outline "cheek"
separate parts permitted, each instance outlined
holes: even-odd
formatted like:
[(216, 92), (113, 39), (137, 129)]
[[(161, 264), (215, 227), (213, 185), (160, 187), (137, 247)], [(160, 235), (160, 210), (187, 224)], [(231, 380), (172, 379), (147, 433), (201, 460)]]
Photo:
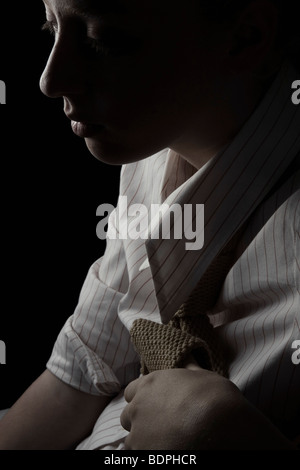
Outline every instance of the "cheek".
[(98, 109), (112, 122), (121, 124), (125, 129), (134, 121), (141, 125), (151, 122), (153, 119), (160, 120), (171, 113), (175, 103), (174, 95), (166, 85), (161, 81), (157, 81), (157, 77), (148, 75), (135, 74), (133, 70), (131, 74), (127, 73), (118, 80), (113, 81), (108, 85), (107, 89), (101, 88), (97, 94)]
[(170, 55), (163, 51), (161, 47), (157, 43), (150, 51), (150, 46), (144, 49), (135, 57), (109, 59), (103, 62), (96, 71), (91, 71), (88, 76), (94, 76), (93, 87), (99, 100), (105, 107), (108, 112), (111, 109), (121, 112), (130, 112), (129, 107), (144, 111), (150, 108), (157, 108), (160, 102), (162, 108), (166, 105), (171, 106), (179, 83), (182, 78), (177, 78), (178, 72), (178, 61), (174, 62)]
[[(204, 51), (192, 51), (188, 49), (180, 53), (178, 59), (178, 48), (172, 48), (170, 44), (163, 48), (157, 43), (152, 50), (148, 48), (136, 58), (121, 58), (108, 61), (91, 74), (94, 78), (93, 87), (94, 93), (91, 94), (100, 121), (110, 126), (111, 128), (123, 133), (136, 129), (143, 129), (143, 132), (154, 130), (161, 133), (170, 131), (166, 127), (175, 127), (178, 133), (180, 126), (190, 122), (200, 110), (207, 106), (215, 93), (216, 87), (212, 80), (212, 71)], [(205, 63), (205, 69), (201, 64)]]

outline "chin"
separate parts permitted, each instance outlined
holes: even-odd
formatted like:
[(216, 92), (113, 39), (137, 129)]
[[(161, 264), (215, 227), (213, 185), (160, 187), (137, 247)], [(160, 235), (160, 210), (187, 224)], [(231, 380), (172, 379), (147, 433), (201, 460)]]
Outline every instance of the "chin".
[(130, 145), (126, 146), (121, 144), (117, 142), (101, 142), (96, 139), (92, 138), (86, 138), (85, 141), (88, 149), (93, 156), (100, 161), (107, 164), (112, 165), (121, 165), (134, 162), (139, 161), (146, 158), (152, 154), (151, 152), (139, 151), (137, 149), (133, 149)]

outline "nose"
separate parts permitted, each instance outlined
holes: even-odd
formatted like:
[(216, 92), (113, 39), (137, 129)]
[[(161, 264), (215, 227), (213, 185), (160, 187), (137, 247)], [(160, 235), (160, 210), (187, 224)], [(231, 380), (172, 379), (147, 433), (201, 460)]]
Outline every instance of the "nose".
[(77, 94), (83, 91), (85, 81), (83, 76), (85, 69), (83, 59), (80, 55), (79, 51), (76, 49), (76, 45), (72, 38), (68, 38), (61, 34), (55, 41), (55, 43), (49, 57), (45, 68), (40, 79), (40, 89), (45, 95), (51, 98), (55, 98), (65, 96), (72, 94)]

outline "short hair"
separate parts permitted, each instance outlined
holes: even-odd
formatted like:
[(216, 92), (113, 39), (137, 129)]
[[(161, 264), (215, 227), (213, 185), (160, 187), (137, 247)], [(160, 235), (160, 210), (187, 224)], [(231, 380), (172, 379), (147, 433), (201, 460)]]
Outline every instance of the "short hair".
[[(286, 58), (290, 60), (297, 69), (300, 70), (300, 0), (270, 0), (276, 5), (279, 10), (279, 19), (280, 17), (278, 32), (276, 42), (277, 46), (282, 50)], [(199, 0), (199, 5), (204, 14), (212, 20), (222, 23), (232, 20), (246, 5), (250, 4), (254, 0)]]

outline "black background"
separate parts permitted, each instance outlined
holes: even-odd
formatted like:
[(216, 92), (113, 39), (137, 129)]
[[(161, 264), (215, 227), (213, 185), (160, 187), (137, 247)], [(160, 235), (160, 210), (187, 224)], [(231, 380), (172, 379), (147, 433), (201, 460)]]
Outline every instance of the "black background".
[(45, 368), (55, 340), (64, 322), (74, 312), (82, 284), (90, 265), (103, 254), (105, 243), (96, 237), (96, 208), (103, 203), (116, 204), (119, 184), (120, 167), (105, 165), (94, 158), (87, 150), (84, 142), (72, 133), (69, 121), (63, 113), (61, 99), (53, 100), (43, 96), (39, 88), (39, 79), (51, 49), (52, 39), (40, 29), (45, 18), (43, 2), (41, 1), (1, 3), (0, 64), (0, 80), (5, 81), (7, 89), (7, 104), (0, 107), (1, 205), (1, 289), (0, 338), (6, 345), (6, 365), (0, 365), (0, 409), (11, 406), (14, 402)]

